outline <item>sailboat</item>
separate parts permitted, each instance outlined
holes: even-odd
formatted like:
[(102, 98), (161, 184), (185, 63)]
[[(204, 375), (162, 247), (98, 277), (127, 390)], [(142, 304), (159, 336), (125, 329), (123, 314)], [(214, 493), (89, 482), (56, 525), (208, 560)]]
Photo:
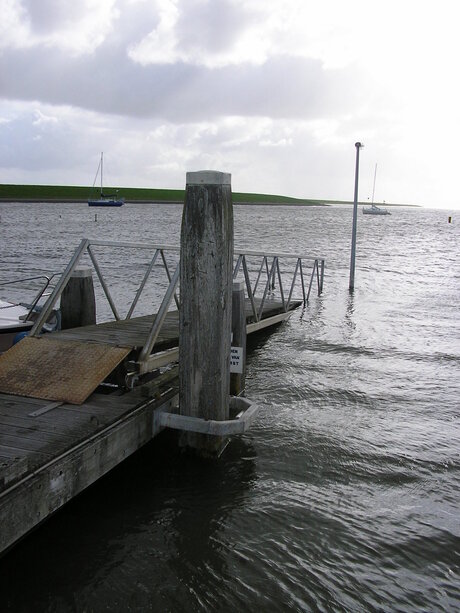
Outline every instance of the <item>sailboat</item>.
[(100, 170), (100, 197), (95, 199), (88, 199), (88, 206), (96, 206), (100, 207), (103, 206), (118, 207), (123, 206), (125, 202), (124, 198), (118, 198), (118, 189), (115, 194), (108, 195), (103, 193), (103, 152), (101, 152), (101, 156), (99, 164), (95, 178), (93, 184), (93, 189), (97, 179)]
[(362, 212), (364, 214), (375, 215), (389, 215), (391, 214), (387, 209), (378, 207), (374, 203), (374, 198), (376, 178), (377, 168), (377, 163), (375, 166), (374, 177), (372, 197), (371, 207), (363, 207)]

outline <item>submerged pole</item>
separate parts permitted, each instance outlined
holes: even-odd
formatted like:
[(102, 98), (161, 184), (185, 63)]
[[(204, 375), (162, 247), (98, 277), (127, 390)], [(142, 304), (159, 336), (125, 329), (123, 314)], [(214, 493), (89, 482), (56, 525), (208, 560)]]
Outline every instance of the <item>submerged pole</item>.
[(351, 255), (350, 266), (349, 291), (354, 291), (355, 266), (356, 246), (357, 220), (358, 194), (359, 165), (359, 154), (360, 148), (364, 146), (361, 142), (355, 142), (356, 152), (355, 182), (354, 193), (353, 221), (352, 232)]

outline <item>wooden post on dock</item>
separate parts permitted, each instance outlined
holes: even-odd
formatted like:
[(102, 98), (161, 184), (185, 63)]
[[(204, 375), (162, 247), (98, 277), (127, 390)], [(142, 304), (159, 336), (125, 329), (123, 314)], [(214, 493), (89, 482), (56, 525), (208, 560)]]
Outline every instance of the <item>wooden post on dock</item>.
[(233, 282), (232, 303), (232, 353), (234, 348), (239, 348), (242, 355), (239, 356), (238, 365), (241, 367), (236, 369), (234, 373), (231, 369), (230, 382), (230, 394), (236, 396), (240, 395), (244, 391), (245, 387), (246, 359), (246, 322), (245, 307), (244, 286), (244, 282)]
[[(213, 171), (187, 172), (185, 202), (182, 220), (181, 241), (180, 281), (179, 354), (180, 358), (179, 379), (180, 414), (211, 420), (225, 420), (229, 418), (230, 352), (233, 250), (233, 213), (230, 174)], [(227, 442), (219, 437), (193, 433), (183, 433), (180, 445), (193, 449), (201, 456), (219, 455)]]
[(61, 325), (62, 329), (66, 329), (94, 324), (96, 323), (96, 309), (94, 288), (91, 269), (75, 269), (70, 278), (62, 293), (60, 307), (62, 320)]

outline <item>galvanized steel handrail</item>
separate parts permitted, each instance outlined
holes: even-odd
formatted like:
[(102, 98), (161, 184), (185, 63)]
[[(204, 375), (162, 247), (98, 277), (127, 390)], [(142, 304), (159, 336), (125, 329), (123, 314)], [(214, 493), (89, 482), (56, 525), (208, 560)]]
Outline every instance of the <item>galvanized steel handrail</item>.
[[(165, 251), (173, 251), (179, 253), (181, 248), (177, 245), (136, 242), (124, 242), (97, 240), (90, 240), (90, 244), (94, 246), (101, 246), (121, 248), (159, 249)], [(315, 257), (308, 254), (274, 252), (265, 251), (251, 250), (235, 245), (234, 249), (234, 253), (243, 253), (248, 256), (257, 256), (278, 257), (284, 259), (290, 259), (315, 260)]]
[[(25, 283), (31, 281), (41, 280), (41, 281), (45, 280), (44, 285), (40, 288), (38, 292), (30, 304), (25, 305), (29, 310), (23, 321), (28, 321), (31, 315), (41, 298), (46, 297), (50, 294), (45, 293), (48, 289), (52, 280), (55, 276), (59, 275), (61, 273), (55, 273), (51, 275), (46, 275), (44, 274), (31, 277), (26, 277), (9, 281), (4, 282), (0, 282), (0, 286), (12, 285), (20, 283)], [(9, 308), (9, 306), (5, 307), (0, 307), (1, 309), (5, 308)], [(16, 305), (10, 305), (13, 306), (18, 306)]]
[(159, 310), (155, 318), (147, 340), (142, 350), (138, 361), (141, 362), (145, 361), (150, 355), (160, 332), (173, 297), (175, 294), (175, 289), (179, 281), (180, 265), (178, 264), (171, 280), (167, 291), (166, 292)]
[[(127, 314), (126, 319), (130, 319), (145, 286), (147, 280), (160, 254), (165, 269), (168, 280), (171, 286), (172, 278), (164, 254), (165, 251), (179, 252), (181, 250), (175, 246), (163, 245), (155, 245), (144, 243), (116, 242), (110, 241), (92, 240), (84, 238), (80, 243), (46, 303), (40, 315), (31, 330), (30, 335), (38, 335), (57, 301), (60, 297), (72, 274), (77, 267), (84, 253), (87, 252), (90, 258), (105, 295), (115, 318), (118, 322), (121, 318), (115, 303), (98, 262), (93, 247), (101, 247), (155, 249), (155, 253), (142, 280)], [(176, 294), (173, 293), (177, 305), (179, 308), (179, 302)]]
[[(309, 299), (314, 279), (316, 274), (317, 281), (318, 295), (322, 293), (323, 288), (325, 259), (321, 258), (313, 258), (313, 263), (308, 290), (306, 291), (303, 262), (312, 258), (289, 254), (279, 254), (247, 250), (236, 252), (238, 254), (233, 273), (234, 281), (242, 270), (246, 287), (246, 292), (251, 304), (252, 313), (256, 322), (261, 320), (269, 295), (275, 289), (277, 277), (283, 312), (288, 312), (293, 300), (293, 295), (299, 275), (302, 293), (302, 299), (305, 305)], [(287, 299), (285, 293), (283, 285), (283, 277), (279, 260), (296, 259), (295, 267)], [(258, 270), (254, 286), (252, 286), (248, 269), (248, 257), (262, 257), (261, 264), (255, 269)], [(264, 268), (266, 275), (266, 281), (259, 307), (256, 307), (256, 291), (263, 276)], [(273, 259), (269, 265), (269, 258)]]
[(89, 239), (82, 239), (65, 270), (45, 304), (40, 314), (30, 332), (30, 336), (38, 335), (42, 329), (43, 326), (49, 316), (57, 301), (60, 297), (72, 273), (75, 269), (82, 255), (89, 244)]
[[(259, 322), (263, 316), (264, 308), (275, 288), (277, 278), (283, 311), (287, 312), (291, 306), (296, 285), (299, 275), (303, 304), (308, 302), (315, 277), (317, 281), (318, 295), (322, 294), (324, 275), (324, 259), (292, 254), (246, 250), (235, 248), (236, 263), (233, 272), (233, 278), (236, 279), (242, 268), (247, 294), (255, 322)], [(173, 298), (179, 310), (180, 304), (176, 291), (179, 283), (179, 263), (172, 276), (165, 255), (166, 251), (180, 254), (180, 248), (172, 245), (94, 240), (84, 238), (80, 243), (38, 317), (31, 331), (31, 335), (38, 335), (82, 257), (87, 251), (116, 321), (121, 318), (94, 252), (94, 247), (105, 247), (154, 250), (154, 254), (149, 263), (126, 316), (126, 320), (131, 318), (155, 264), (161, 261), (161, 266), (165, 271), (169, 284), (164, 296), (159, 310), (154, 320), (148, 337), (139, 357), (138, 363), (148, 360), (158, 336)], [(294, 272), (289, 290), (286, 298), (280, 260), (295, 260)], [(254, 285), (252, 285), (248, 262), (248, 258), (257, 258), (262, 257)], [(304, 260), (313, 261), (309, 283), (307, 292), (304, 276)], [(264, 275), (264, 268), (266, 276), (262, 297), (258, 306), (255, 297), (257, 289)]]

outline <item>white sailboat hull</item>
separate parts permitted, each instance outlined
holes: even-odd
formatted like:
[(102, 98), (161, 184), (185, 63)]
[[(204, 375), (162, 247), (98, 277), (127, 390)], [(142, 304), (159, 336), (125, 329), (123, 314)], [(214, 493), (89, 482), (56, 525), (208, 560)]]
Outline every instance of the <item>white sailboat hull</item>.
[(362, 210), (363, 214), (372, 215), (390, 215), (391, 213), (386, 209), (382, 209), (376, 206), (371, 206), (373, 207), (363, 208)]

